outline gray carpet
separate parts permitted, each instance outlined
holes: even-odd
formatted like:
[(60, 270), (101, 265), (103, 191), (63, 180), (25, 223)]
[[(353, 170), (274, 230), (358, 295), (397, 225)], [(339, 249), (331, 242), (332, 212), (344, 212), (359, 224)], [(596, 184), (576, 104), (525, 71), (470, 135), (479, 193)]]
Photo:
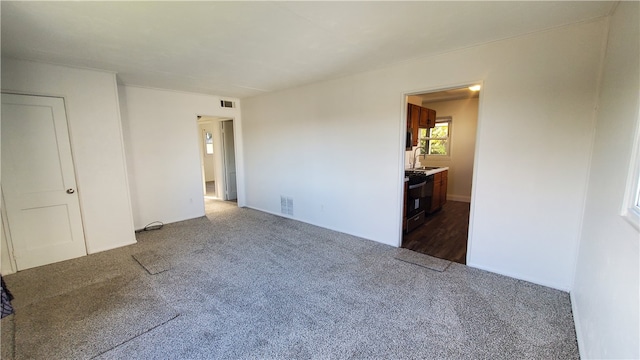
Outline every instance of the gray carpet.
[(171, 266), (168, 260), (163, 256), (157, 253), (156, 251), (151, 250), (149, 251), (145, 251), (138, 253), (132, 255), (135, 260), (142, 266), (146, 269), (149, 274), (153, 275), (169, 270)]
[(396, 252), (394, 258), (405, 262), (427, 268), (433, 270), (441, 272), (445, 271), (451, 263), (451, 261), (441, 259), (437, 258), (410, 250), (409, 249), (399, 248)]
[[(295, 358), (326, 359), (576, 359), (578, 354), (570, 301), (567, 293), (452, 263), (444, 272), (438, 272), (395, 259), (397, 249), (362, 239), (252, 210), (237, 208), (234, 203), (206, 200), (207, 217), (166, 225), (162, 229), (138, 234), (138, 244), (6, 276), (7, 284), (16, 296), (16, 344), (37, 341), (52, 351), (49, 356), (32, 358), (61, 358), (68, 353), (90, 359), (78, 350), (84, 345), (73, 339), (57, 336), (51, 329), (57, 329), (77, 318), (72, 297), (83, 289), (96, 298), (102, 297), (98, 288), (118, 276), (132, 277), (149, 287), (140, 286), (140, 295), (118, 301), (119, 306), (141, 308), (148, 298), (162, 297), (179, 316), (145, 332), (134, 329), (134, 320), (122, 326), (134, 337), (124, 342), (93, 335), (91, 348), (110, 348), (96, 359), (291, 359)], [(45, 325), (25, 310), (25, 306), (39, 307), (58, 295), (62, 310), (55, 318), (59, 325)], [(154, 250), (173, 266), (168, 270), (151, 276), (131, 255)], [(6, 317), (3, 321), (3, 347), (10, 344), (11, 330), (5, 331)], [(95, 313), (111, 310), (95, 298)], [(24, 348), (16, 345), (16, 358), (26, 357)], [(160, 305), (154, 312), (164, 313), (167, 309)]]
[(141, 280), (129, 277), (120, 276), (46, 299), (18, 309), (15, 315), (15, 359), (42, 359), (51, 358), (52, 353), (59, 359), (71, 359), (92, 358), (128, 341), (176, 317), (178, 313)]

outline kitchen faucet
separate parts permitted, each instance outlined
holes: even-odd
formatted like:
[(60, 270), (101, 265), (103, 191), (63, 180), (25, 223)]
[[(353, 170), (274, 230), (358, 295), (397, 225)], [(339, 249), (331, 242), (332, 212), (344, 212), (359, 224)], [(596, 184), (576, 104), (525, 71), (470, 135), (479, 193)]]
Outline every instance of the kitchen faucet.
[(411, 168), (414, 169), (417, 161), (417, 156), (424, 156), (425, 154), (425, 152), (424, 151), (420, 154), (415, 153), (418, 151), (416, 150), (424, 150), (422, 147), (418, 146), (414, 151), (413, 157), (413, 161), (411, 165)]

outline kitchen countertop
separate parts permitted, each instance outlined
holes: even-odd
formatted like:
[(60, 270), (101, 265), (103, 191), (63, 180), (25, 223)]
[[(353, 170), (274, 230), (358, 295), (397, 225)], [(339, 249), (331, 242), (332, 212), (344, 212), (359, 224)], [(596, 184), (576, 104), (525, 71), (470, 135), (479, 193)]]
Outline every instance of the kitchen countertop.
[[(404, 170), (406, 171), (423, 172), (427, 175), (431, 175), (450, 169), (447, 167), (417, 167), (419, 168), (412, 169), (410, 168)], [(406, 182), (410, 179), (407, 177), (405, 177), (404, 181)]]
[(405, 171), (414, 171), (419, 172), (417, 171), (423, 172), (427, 175), (431, 175), (450, 169), (447, 167), (417, 167), (419, 168), (411, 169), (405, 169)]

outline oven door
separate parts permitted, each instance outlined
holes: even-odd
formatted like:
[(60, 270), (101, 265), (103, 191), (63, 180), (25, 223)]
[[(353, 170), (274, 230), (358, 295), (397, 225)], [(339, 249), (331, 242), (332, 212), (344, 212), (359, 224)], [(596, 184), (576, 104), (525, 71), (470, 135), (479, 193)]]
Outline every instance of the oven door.
[(407, 217), (411, 217), (422, 211), (426, 209), (426, 200), (424, 196), (427, 183), (426, 179), (425, 181), (415, 184), (409, 186), (407, 196), (407, 207), (406, 211)]

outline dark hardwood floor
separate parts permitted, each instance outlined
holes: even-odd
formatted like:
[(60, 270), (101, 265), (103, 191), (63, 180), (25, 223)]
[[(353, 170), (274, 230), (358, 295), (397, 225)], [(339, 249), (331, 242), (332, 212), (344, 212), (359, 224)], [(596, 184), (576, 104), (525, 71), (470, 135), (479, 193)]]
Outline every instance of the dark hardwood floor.
[(466, 264), (466, 258), (470, 204), (465, 202), (452, 201), (448, 200), (440, 210), (430, 215), (427, 215), (425, 223), (408, 234), (404, 234), (403, 238), (402, 247), (418, 252), (439, 258), (448, 260), (463, 264)]

